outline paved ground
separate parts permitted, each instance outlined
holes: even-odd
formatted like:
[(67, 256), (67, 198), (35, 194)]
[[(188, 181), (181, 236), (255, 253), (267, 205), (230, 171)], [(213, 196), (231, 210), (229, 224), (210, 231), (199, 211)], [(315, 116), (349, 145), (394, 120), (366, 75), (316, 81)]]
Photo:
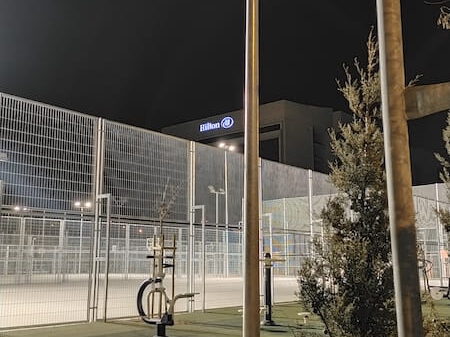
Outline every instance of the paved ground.
[[(0, 337), (118, 337), (148, 337), (154, 335), (154, 327), (145, 324), (139, 320), (122, 320), (105, 323), (78, 324), (45, 328), (39, 328), (0, 332)], [(236, 307), (234, 308), (210, 309), (206, 313), (198, 312), (188, 314), (182, 313), (175, 315), (175, 326), (167, 328), (167, 335), (175, 337), (218, 336), (238, 337), (242, 335), (242, 316)], [(298, 313), (304, 311), (297, 303), (283, 303), (275, 306), (273, 315), (275, 322), (280, 325), (276, 327), (261, 327), (261, 336), (266, 337), (284, 336), (288, 337), (327, 337), (323, 332), (323, 327), (318, 318), (311, 314), (305, 324)], [(446, 299), (435, 303), (442, 319), (448, 320), (450, 316), (450, 301)]]
[[(88, 291), (87, 280), (78, 279), (69, 282), (30, 284), (20, 284), (0, 285), (0, 328), (85, 321), (87, 317), (87, 305)], [(136, 297), (137, 289), (144, 278), (134, 278), (126, 280), (110, 280), (108, 296), (108, 318), (136, 316)], [(206, 283), (206, 309), (217, 308), (242, 305), (242, 279), (238, 278), (223, 279), (219, 278), (210, 279)], [(297, 286), (295, 278), (276, 278), (274, 284), (275, 302), (295, 301), (295, 293)], [(176, 293), (182, 293), (187, 292), (186, 279), (178, 279), (175, 286)], [(101, 282), (99, 298), (99, 317), (103, 318), (104, 284)], [(200, 293), (195, 300), (195, 306), (197, 310), (202, 309), (202, 297)], [(176, 308), (179, 312), (186, 310), (186, 301), (181, 299)], [(201, 280), (196, 280), (195, 292), (201, 292)], [(168, 287), (170, 292), (170, 281)]]
[[(167, 336), (174, 336), (192, 337), (197, 336), (242, 336), (242, 314), (238, 312), (238, 308), (227, 308), (225, 309), (213, 309), (209, 310), (205, 313), (198, 312), (191, 314), (180, 314), (175, 317), (175, 326), (167, 328)], [(153, 335), (155, 328), (136, 320), (129, 320), (127, 321), (118, 321), (106, 323), (84, 324), (47, 328), (32, 329), (0, 333), (1, 337), (98, 337), (102, 336), (123, 337), (148, 337)], [(322, 329), (320, 324), (316, 318), (309, 320), (307, 326), (303, 325), (303, 321), (298, 319), (297, 312), (301, 310), (297, 304), (293, 303), (278, 305), (274, 310), (274, 319), (281, 326), (262, 328), (261, 335), (269, 337), (276, 336), (299, 336), (299, 331), (316, 331), (320, 333)]]

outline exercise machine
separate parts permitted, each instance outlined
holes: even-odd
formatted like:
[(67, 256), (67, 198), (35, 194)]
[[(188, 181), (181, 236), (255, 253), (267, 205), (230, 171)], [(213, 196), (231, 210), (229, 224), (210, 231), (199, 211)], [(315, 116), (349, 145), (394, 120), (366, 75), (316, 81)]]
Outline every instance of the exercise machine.
[(264, 253), (264, 259), (260, 260), (264, 263), (264, 319), (261, 323), (261, 325), (266, 326), (276, 326), (277, 324), (273, 321), (272, 316), (273, 303), (272, 284), (272, 274), (273, 262), (282, 262), (286, 260), (273, 258), (269, 252)]
[[(184, 298), (192, 298), (196, 293), (187, 293), (175, 295), (175, 264), (176, 242), (176, 236), (174, 235), (170, 243), (166, 244), (164, 235), (156, 235), (151, 238), (147, 238), (147, 249), (152, 253), (146, 257), (152, 260), (151, 277), (145, 280), (139, 288), (137, 296), (137, 310), (142, 320), (146, 323), (152, 325), (156, 325), (156, 335), (153, 337), (166, 337), (166, 326), (174, 326), (174, 311), (177, 300)], [(167, 269), (172, 269), (171, 292), (171, 297), (168, 296), (164, 284)], [(147, 309), (147, 313), (144, 311), (143, 301), (147, 288), (149, 288), (146, 297)]]

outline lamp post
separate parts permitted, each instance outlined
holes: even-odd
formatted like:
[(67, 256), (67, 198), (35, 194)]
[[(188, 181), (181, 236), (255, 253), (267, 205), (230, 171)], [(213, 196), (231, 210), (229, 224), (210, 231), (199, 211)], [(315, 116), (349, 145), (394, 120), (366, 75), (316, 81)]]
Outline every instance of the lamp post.
[(225, 244), (226, 242), (225, 249), (224, 269), (225, 275), (227, 278), (229, 273), (228, 271), (229, 269), (228, 262), (228, 253), (229, 237), (228, 233), (229, 229), (228, 208), (228, 162), (227, 153), (235, 151), (236, 147), (233, 145), (222, 142), (219, 144), (219, 148), (225, 149), (224, 156), (224, 176), (225, 198)]
[[(210, 185), (208, 187), (210, 193), (215, 194), (215, 213), (216, 233), (216, 250), (218, 246), (218, 234), (219, 214), (219, 204), (218, 199), (219, 201), (219, 195), (223, 195), (226, 193), (224, 189), (220, 188), (217, 191), (214, 186)], [(215, 271), (217, 275), (217, 268), (215, 267), (216, 270)], [(216, 263), (213, 264), (216, 266)]]
[(92, 203), (88, 201), (85, 202), (77, 201), (75, 202), (74, 203), (74, 207), (78, 209), (80, 209), (81, 213), (80, 227), (80, 231), (79, 252), (79, 258), (78, 269), (78, 273), (81, 274), (81, 270), (82, 250), (83, 229), (84, 211), (85, 209), (89, 209), (92, 207)]
[(259, 0), (246, 0), (246, 24), (245, 47), (245, 78), (244, 101), (245, 128), (244, 137), (244, 182), (245, 218), (244, 222), (245, 228), (245, 246), (244, 301), (243, 324), (243, 337), (260, 337), (259, 294), (259, 259), (258, 232), (260, 211), (259, 196), (260, 189), (258, 160), (259, 154)]
[(382, 107), (387, 191), (391, 240), (396, 312), (398, 337), (423, 337), (423, 332), (419, 278), (417, 273), (418, 267), (417, 261), (415, 215), (412, 193), (412, 184), (408, 132), (406, 118), (405, 87), (400, 0), (377, 0), (377, 15), (379, 43), (381, 96)]

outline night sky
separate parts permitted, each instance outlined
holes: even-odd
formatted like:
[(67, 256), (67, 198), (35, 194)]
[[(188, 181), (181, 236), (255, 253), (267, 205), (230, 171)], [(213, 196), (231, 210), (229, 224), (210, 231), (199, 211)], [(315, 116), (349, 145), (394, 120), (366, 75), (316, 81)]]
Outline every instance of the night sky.
[[(0, 0), (0, 91), (106, 118), (155, 130), (165, 126), (242, 108), (243, 102), (244, 34), (245, 0), (239, 0), (9, 0)], [(341, 66), (343, 62), (351, 63), (354, 56), (364, 56), (365, 41), (371, 26), (376, 24), (375, 0), (261, 0), (261, 103), (282, 99), (346, 110), (345, 102), (336, 90), (335, 78), (343, 76)], [(403, 0), (403, 16), (406, 77), (411, 80), (416, 74), (423, 74), (420, 84), (450, 81), (450, 30), (444, 31), (436, 25), (440, 7), (427, 5), (421, 0)]]

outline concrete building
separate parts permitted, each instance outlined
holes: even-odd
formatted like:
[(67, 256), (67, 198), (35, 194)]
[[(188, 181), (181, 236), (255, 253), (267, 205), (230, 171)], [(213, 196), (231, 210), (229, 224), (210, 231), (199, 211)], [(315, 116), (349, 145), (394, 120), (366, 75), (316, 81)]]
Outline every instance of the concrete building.
[[(328, 173), (328, 162), (331, 158), (328, 130), (337, 127), (339, 121), (347, 122), (351, 119), (350, 115), (339, 111), (333, 111), (331, 108), (305, 105), (285, 100), (281, 100), (261, 105), (260, 110), (260, 157), (280, 162), (290, 165)], [(222, 142), (235, 146), (237, 152), (243, 152), (244, 142), (244, 118), (243, 109), (202, 119), (174, 125), (162, 129), (163, 133), (216, 146)]]

